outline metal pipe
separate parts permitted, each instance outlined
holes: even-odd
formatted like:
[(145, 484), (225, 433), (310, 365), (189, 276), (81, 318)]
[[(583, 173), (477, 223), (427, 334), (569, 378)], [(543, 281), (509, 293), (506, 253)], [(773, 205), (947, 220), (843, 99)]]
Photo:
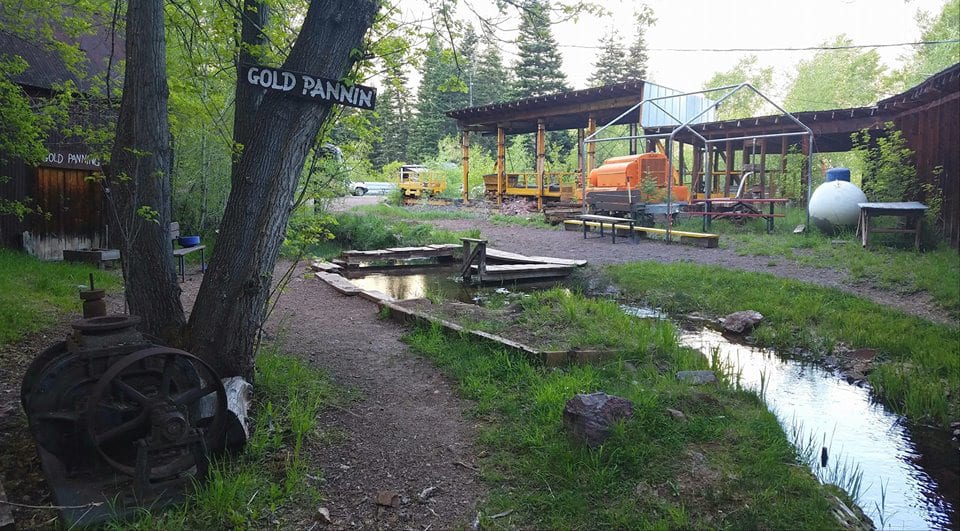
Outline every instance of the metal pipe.
[(808, 135), (808, 133), (804, 131), (793, 131), (795, 132), (779, 133), (775, 133), (760, 135), (753, 135), (737, 137), (726, 137), (717, 139), (705, 140), (706, 143), (721, 143), (729, 141), (772, 138), (799, 136)]

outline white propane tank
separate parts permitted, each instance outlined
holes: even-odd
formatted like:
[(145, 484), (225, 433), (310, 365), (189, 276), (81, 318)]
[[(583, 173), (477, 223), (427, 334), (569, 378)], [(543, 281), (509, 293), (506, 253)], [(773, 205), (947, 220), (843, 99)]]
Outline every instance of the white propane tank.
[(856, 226), (859, 215), (858, 203), (868, 202), (866, 196), (860, 188), (850, 182), (841, 180), (822, 183), (812, 194), (809, 205), (809, 212), (811, 220), (822, 231), (826, 233), (834, 233), (840, 228), (846, 226)]

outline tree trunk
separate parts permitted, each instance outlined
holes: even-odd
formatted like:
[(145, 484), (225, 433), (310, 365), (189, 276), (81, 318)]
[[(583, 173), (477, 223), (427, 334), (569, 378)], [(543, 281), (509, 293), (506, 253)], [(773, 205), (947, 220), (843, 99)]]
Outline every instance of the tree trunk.
[[(244, 0), (243, 7), (240, 17), (241, 27), (237, 66), (238, 77), (241, 70), (241, 65), (258, 63), (261, 54), (256, 53), (257, 48), (268, 45), (266, 36), (263, 31), (268, 21), (268, 7), (262, 2), (258, 0)], [(247, 143), (256, 118), (256, 112), (262, 99), (265, 90), (238, 80), (235, 90), (233, 139), (235, 152), (232, 169), (232, 176), (236, 178), (240, 157)]]
[(141, 329), (176, 345), (185, 322), (169, 236), (170, 212), (170, 177), (171, 151), (168, 120), (163, 1), (159, 0), (129, 0), (126, 33), (126, 66), (122, 101), (119, 111), (115, 141), (109, 168), (109, 193), (114, 205), (113, 234), (119, 236), (125, 283), (125, 294), (130, 313), (142, 317)]
[[(220, 235), (192, 312), (188, 332), (189, 349), (211, 363), (221, 376), (252, 376), (254, 343), (264, 316), (274, 268), (292, 207), (295, 188), (309, 150), (330, 110), (330, 105), (304, 100), (271, 92), (264, 95), (236, 168), (231, 191), (220, 227)], [(300, 34), (283, 68), (333, 79), (340, 79), (354, 62), (354, 50), (358, 49), (377, 9), (376, 1), (314, 0), (310, 5)]]

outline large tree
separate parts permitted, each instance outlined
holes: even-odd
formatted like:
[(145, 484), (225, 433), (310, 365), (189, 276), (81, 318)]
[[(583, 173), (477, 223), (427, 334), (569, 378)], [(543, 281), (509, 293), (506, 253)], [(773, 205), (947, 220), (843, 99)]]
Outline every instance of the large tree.
[(960, 62), (960, 42), (956, 42), (960, 37), (960, 0), (948, 0), (944, 5), (940, 13), (936, 17), (924, 12), (917, 13), (917, 22), (922, 31), (921, 40), (926, 42), (937, 41), (953, 41), (918, 46), (913, 54), (908, 58), (904, 67), (897, 75), (895, 81), (897, 90), (903, 90), (920, 83), (928, 77), (948, 67)]
[(524, 4), (517, 41), (518, 57), (514, 67), (516, 77), (515, 96), (521, 98), (542, 95), (569, 90), (566, 77), (562, 70), (562, 57), (559, 51), (557, 42), (552, 33), (550, 16), (551, 10), (548, 0), (529, 0)]
[[(715, 73), (705, 82), (702, 88), (707, 89), (748, 83), (769, 97), (770, 92), (773, 87), (773, 68), (760, 66), (756, 55), (748, 55), (743, 57), (729, 70)], [(716, 120), (722, 120), (749, 117), (762, 113), (766, 109), (764, 100), (748, 88), (743, 88), (727, 99), (716, 109)], [(708, 98), (717, 99), (721, 98), (728, 91), (718, 91), (706, 94)]]
[(797, 72), (784, 100), (784, 107), (789, 111), (821, 110), (869, 105), (877, 101), (885, 90), (884, 71), (878, 52), (874, 50), (863, 51), (851, 48), (837, 49), (854, 45), (852, 40), (845, 35), (839, 35), (832, 41), (825, 42), (823, 45), (834, 49), (819, 50), (811, 59), (801, 61), (797, 67)]
[[(172, 342), (179, 342), (211, 362), (222, 375), (251, 375), (254, 344), (263, 319), (274, 267), (294, 199), (293, 195), (306, 158), (322, 125), (329, 115), (332, 105), (288, 97), (274, 92), (264, 93), (258, 102), (247, 103), (247, 112), (253, 115), (244, 134), (246, 139), (235, 166), (231, 191), (220, 226), (216, 252), (212, 256), (187, 326), (178, 301), (169, 300), (179, 294), (163, 217), (169, 208), (169, 198), (155, 193), (163, 187), (169, 167), (166, 131), (166, 80), (164, 58), (162, 0), (132, 0), (128, 5), (127, 74), (110, 177), (115, 186), (126, 188), (133, 200), (121, 204), (121, 218), (131, 220), (130, 234), (139, 234), (148, 243), (131, 242), (124, 262), (131, 264), (129, 272), (125, 269), (128, 302), (132, 312), (147, 317), (144, 328)], [(299, 33), (281, 68), (333, 79), (342, 79), (359, 55), (363, 36), (372, 23), (378, 6), (374, 0), (311, 0)], [(141, 115), (141, 121), (126, 118)], [(158, 115), (148, 119), (145, 113)]]

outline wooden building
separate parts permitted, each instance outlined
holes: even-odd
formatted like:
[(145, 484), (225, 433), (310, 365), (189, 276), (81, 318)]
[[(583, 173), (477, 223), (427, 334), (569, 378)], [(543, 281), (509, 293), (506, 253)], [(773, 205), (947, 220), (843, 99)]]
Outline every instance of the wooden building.
[[(23, 250), (41, 259), (60, 260), (64, 250), (109, 247), (108, 221), (104, 191), (97, 177), (101, 174), (101, 164), (82, 140), (57, 131), (49, 135), (45, 142), (48, 153), (45, 159), (35, 166), (0, 155), (0, 197), (7, 203), (19, 203), (31, 210), (21, 218), (12, 214), (0, 215), (0, 246)], [(114, 53), (111, 58), (111, 39), (108, 33), (82, 37), (78, 45), (88, 55), (83, 74), (79, 77), (69, 70), (57, 54), (29, 40), (7, 33), (0, 32), (0, 50), (21, 56), (29, 66), (23, 73), (13, 79), (37, 106), (53, 96), (58, 86), (65, 81), (72, 81), (81, 90), (76, 103), (70, 106), (68, 123), (63, 125), (63, 130), (90, 126), (109, 127), (110, 122), (102, 105), (87, 95), (93, 86), (102, 86), (109, 64), (115, 68), (123, 59), (123, 41), (118, 37), (113, 44)], [(121, 80), (116, 76), (112, 82), (114, 87), (120, 87)]]

